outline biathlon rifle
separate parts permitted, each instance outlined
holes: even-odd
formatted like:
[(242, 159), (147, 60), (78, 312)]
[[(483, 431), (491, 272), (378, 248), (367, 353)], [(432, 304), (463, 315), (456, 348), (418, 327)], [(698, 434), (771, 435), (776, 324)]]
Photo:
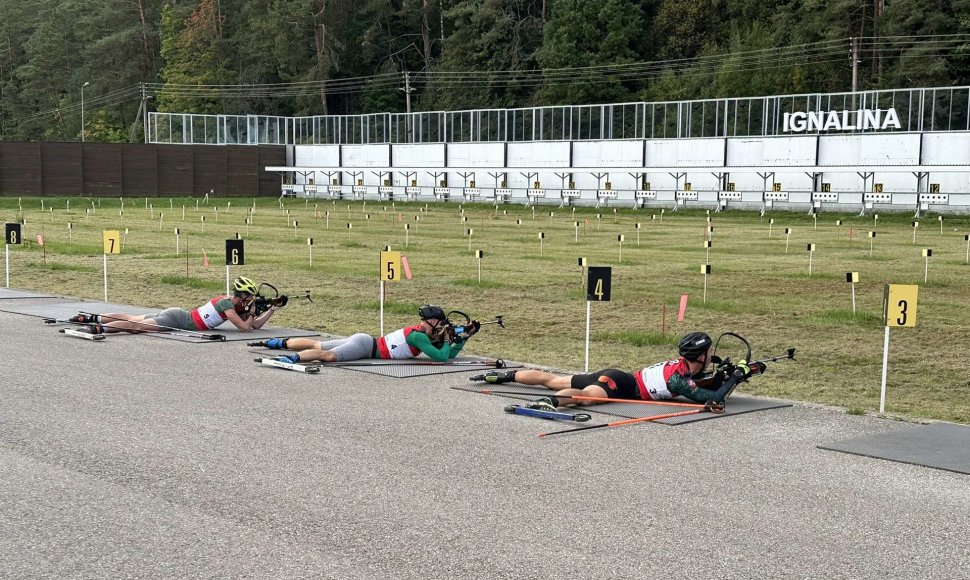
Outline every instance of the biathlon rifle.
[[(284, 307), (288, 302), (289, 298), (286, 294), (281, 295), (276, 287), (271, 284), (265, 282), (260, 284), (257, 293), (254, 298), (255, 312), (255, 316), (259, 316), (265, 312), (271, 307)], [(301, 297), (311, 303), (313, 302), (309, 290), (305, 290), (305, 295)], [(268, 289), (264, 294), (264, 286)]]
[[(447, 313), (444, 327), (449, 328), (453, 341), (462, 340), (467, 340), (470, 336), (478, 331), (481, 326), (489, 324), (495, 324), (504, 329), (504, 319), (503, 315), (497, 315), (491, 320), (481, 322), (470, 318), (467, 314), (461, 311), (454, 310)], [(451, 320), (452, 314), (461, 319), (457, 324)]]
[[(724, 401), (740, 383), (747, 382), (750, 377), (756, 374), (763, 374), (767, 368), (767, 363), (782, 360), (795, 360), (796, 348), (787, 348), (785, 355), (771, 356), (755, 361), (751, 361), (751, 347), (749, 341), (738, 334), (729, 332), (721, 335), (715, 343), (713, 361), (717, 365), (712, 374), (694, 382), (700, 387), (718, 387), (714, 395), (706, 405), (708, 410), (712, 412), (724, 412)], [(726, 336), (738, 339), (745, 347), (746, 351), (744, 357), (735, 364), (730, 357), (722, 359), (716, 356), (717, 348), (721, 338)]]

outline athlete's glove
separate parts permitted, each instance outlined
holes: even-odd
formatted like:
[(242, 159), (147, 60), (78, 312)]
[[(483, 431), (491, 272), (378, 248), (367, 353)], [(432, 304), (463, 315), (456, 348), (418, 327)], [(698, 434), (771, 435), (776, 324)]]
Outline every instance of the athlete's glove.
[(465, 333), (469, 338), (475, 334), (480, 330), (481, 324), (478, 320), (472, 320), (469, 325), (465, 327)]
[(287, 305), (288, 301), (288, 295), (283, 295), (272, 301), (272, 305), (278, 308), (281, 308)]
[(744, 377), (746, 378), (751, 376), (752, 372), (751, 368), (748, 365), (746, 360), (743, 359), (737, 364), (736, 369), (742, 372)]

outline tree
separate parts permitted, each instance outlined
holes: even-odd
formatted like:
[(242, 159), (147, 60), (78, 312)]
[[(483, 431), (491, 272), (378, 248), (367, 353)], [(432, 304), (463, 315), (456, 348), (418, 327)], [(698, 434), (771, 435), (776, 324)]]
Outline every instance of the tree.
[(544, 30), (542, 46), (538, 53), (538, 63), (545, 70), (579, 67), (598, 67), (571, 78), (560, 75), (548, 76), (539, 94), (539, 99), (546, 104), (578, 104), (627, 101), (633, 99), (633, 89), (638, 85), (623, 73), (622, 65), (640, 61), (645, 40), (644, 6), (634, 0), (604, 0), (600, 2), (589, 2), (582, 0), (560, 0), (554, 3)]
[[(530, 72), (538, 67), (537, 52), (542, 43), (541, 1), (529, 0), (469, 0), (458, 2), (445, 12), (445, 18), (451, 33), (447, 36), (440, 63), (435, 69), (425, 97), (426, 106), (444, 109), (462, 109), (524, 106), (532, 101), (536, 88), (533, 82), (523, 80), (515, 71)], [(469, 86), (462, 84), (462, 79), (451, 74), (459, 71), (479, 71), (490, 74), (488, 78)]]
[(161, 55), (165, 62), (160, 74), (167, 84), (180, 85), (171, 89), (163, 89), (158, 97), (158, 110), (163, 111), (206, 113), (214, 114), (226, 112), (223, 104), (216, 95), (187, 91), (187, 87), (194, 85), (217, 85), (232, 84), (235, 78), (228, 69), (223, 39), (224, 15), (220, 12), (217, 0), (199, 0), (198, 4), (187, 16), (183, 16), (189, 7), (173, 3), (165, 4), (162, 11)]

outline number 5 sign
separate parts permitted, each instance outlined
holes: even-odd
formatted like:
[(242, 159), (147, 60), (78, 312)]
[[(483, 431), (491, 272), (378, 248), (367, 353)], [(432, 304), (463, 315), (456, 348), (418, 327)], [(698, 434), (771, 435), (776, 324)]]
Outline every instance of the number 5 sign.
[(400, 281), (401, 277), (401, 252), (397, 251), (382, 251), (380, 254), (380, 279), (383, 281)]

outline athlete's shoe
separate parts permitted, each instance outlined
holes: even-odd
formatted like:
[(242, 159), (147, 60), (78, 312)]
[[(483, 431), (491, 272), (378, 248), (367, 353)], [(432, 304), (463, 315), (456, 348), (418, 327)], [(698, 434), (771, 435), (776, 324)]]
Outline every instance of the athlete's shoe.
[(96, 316), (95, 316), (80, 313), (68, 319), (69, 322), (83, 324), (88, 324), (97, 322)]
[(99, 324), (91, 324), (87, 325), (81, 326), (77, 329), (78, 332), (82, 332), (87, 334), (98, 335), (104, 334), (103, 327)]
[(294, 354), (277, 357), (274, 360), (281, 362), (292, 364), (296, 364), (300, 362), (298, 354), (294, 353)]
[(514, 369), (509, 371), (502, 372), (496, 371), (490, 371), (484, 374), (470, 377), (469, 380), (474, 381), (482, 381), (493, 384), (498, 384), (510, 382), (515, 382), (515, 373)]
[(543, 397), (528, 404), (528, 408), (538, 410), (556, 412), (557, 408), (553, 403), (551, 399), (547, 397)]

